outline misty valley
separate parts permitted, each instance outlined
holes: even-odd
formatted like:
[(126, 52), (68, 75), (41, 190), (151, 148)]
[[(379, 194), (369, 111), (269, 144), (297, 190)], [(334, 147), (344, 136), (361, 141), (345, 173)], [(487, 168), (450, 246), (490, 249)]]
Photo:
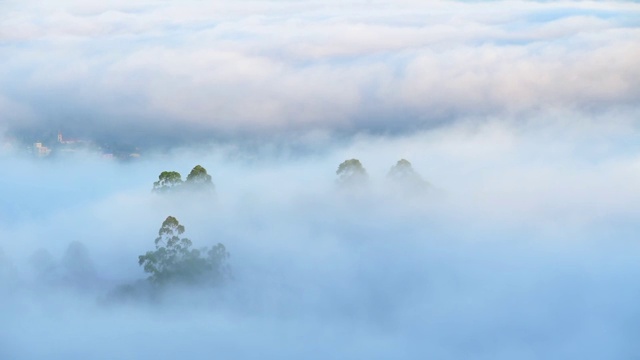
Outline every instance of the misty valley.
[(640, 1), (437, 0), (160, 0), (54, 1), (0, 0), (0, 360), (344, 359), (529, 360), (640, 360), (640, 185)]
[[(135, 162), (117, 162), (88, 153), (83, 157), (42, 160), (5, 152), (0, 158), (4, 168), (15, 169), (2, 177), (4, 191), (0, 211), (2, 309), (1, 352), (5, 358), (100, 358), (179, 357), (187, 346), (196, 358), (209, 358), (212, 343), (227, 355), (240, 358), (308, 355), (311, 348), (318, 358), (388, 358), (399, 354), (411, 358), (429, 349), (440, 358), (476, 357), (505, 359), (554, 349), (559, 358), (616, 345), (623, 351), (634, 342), (617, 332), (603, 334), (604, 329), (623, 329), (636, 314), (632, 295), (640, 286), (628, 272), (636, 268), (633, 237), (635, 227), (624, 186), (631, 162), (619, 162), (609, 155), (589, 159), (610, 170), (605, 174), (572, 155), (575, 149), (611, 141), (598, 133), (573, 133), (591, 141), (574, 143), (571, 151), (539, 151), (538, 142), (551, 129), (539, 128), (523, 134), (509, 127), (491, 125), (480, 130), (450, 128), (402, 138), (368, 138), (300, 156), (263, 150), (215, 147), (203, 154), (189, 149), (147, 156)], [(589, 205), (598, 196), (607, 196), (606, 210)], [(611, 175), (623, 182), (610, 188)], [(559, 142), (549, 141), (547, 149), (558, 149)], [(576, 173), (586, 182), (576, 188)], [(535, 158), (544, 157), (544, 168)]]
[[(125, 301), (162, 301), (163, 294), (177, 287), (182, 289), (218, 287), (233, 279), (231, 268), (229, 262), (230, 255), (224, 244), (218, 243), (210, 248), (194, 246), (192, 240), (182, 236), (187, 229), (174, 217), (170, 215), (163, 221), (154, 241), (155, 249), (138, 256), (138, 263), (148, 275), (146, 281), (140, 279), (130, 284), (122, 284), (108, 291), (108, 286), (112, 281), (98, 274), (85, 244), (79, 240), (70, 243), (59, 260), (55, 260), (47, 249), (38, 249), (29, 259), (33, 271), (34, 281), (42, 286), (68, 288), (80, 291), (88, 290), (97, 291), (99, 302), (104, 305)], [(180, 172), (174, 171), (162, 171), (154, 183), (151, 192), (157, 196), (167, 197), (166, 201), (179, 203), (184, 201), (205, 202), (215, 206), (216, 201), (215, 186), (206, 169), (200, 165), (196, 165), (183, 182)], [(389, 190), (397, 195), (427, 198), (434, 190), (413, 168), (409, 161), (401, 159), (388, 171), (387, 178)], [(355, 199), (365, 196), (369, 182), (368, 174), (358, 159), (350, 159), (341, 163), (336, 171), (335, 190), (345, 196)]]

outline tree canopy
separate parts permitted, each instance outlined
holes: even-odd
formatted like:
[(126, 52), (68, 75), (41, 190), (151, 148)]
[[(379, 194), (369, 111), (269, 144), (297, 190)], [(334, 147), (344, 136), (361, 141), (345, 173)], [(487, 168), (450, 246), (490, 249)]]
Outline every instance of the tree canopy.
[(214, 185), (212, 182), (212, 177), (208, 174), (206, 169), (200, 165), (196, 165), (191, 171), (187, 177), (185, 184), (191, 189), (200, 190), (214, 189)]
[(185, 189), (201, 191), (206, 190), (212, 191), (215, 187), (212, 181), (212, 177), (208, 174), (206, 169), (200, 165), (196, 165), (191, 171), (187, 177), (186, 181), (182, 180), (180, 173), (173, 171), (163, 171), (159, 176), (158, 181), (154, 182), (152, 191), (158, 193), (167, 193)]
[(406, 189), (408, 191), (412, 192), (415, 190), (424, 191), (429, 187), (429, 183), (422, 178), (413, 168), (411, 163), (405, 159), (401, 159), (393, 166), (392, 166), (387, 176), (390, 180)]
[(180, 173), (173, 171), (164, 171), (158, 176), (158, 181), (154, 182), (153, 187), (153, 191), (159, 193), (164, 193), (175, 189), (179, 187), (183, 182)]
[(147, 278), (152, 284), (160, 286), (170, 284), (197, 284), (204, 283), (215, 284), (221, 282), (228, 273), (226, 260), (230, 257), (224, 245), (220, 243), (210, 248), (192, 249), (192, 240), (181, 236), (185, 231), (184, 226), (180, 224), (174, 216), (168, 216), (162, 224), (155, 242), (155, 250), (139, 256), (139, 265), (143, 267), (145, 272), (151, 275)]
[(418, 174), (414, 170), (411, 163), (407, 160), (401, 159), (393, 166), (392, 166), (388, 174), (388, 177), (401, 179), (415, 176)]
[(346, 160), (340, 164), (336, 172), (339, 177), (337, 182), (342, 185), (352, 185), (365, 183), (368, 179), (368, 175), (365, 169), (362, 165), (358, 159), (349, 159), (351, 160)]

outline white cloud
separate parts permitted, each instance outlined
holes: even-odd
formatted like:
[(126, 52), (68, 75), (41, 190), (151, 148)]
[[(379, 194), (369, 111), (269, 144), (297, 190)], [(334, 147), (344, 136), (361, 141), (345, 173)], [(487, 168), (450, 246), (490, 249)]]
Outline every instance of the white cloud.
[[(0, 150), (0, 271), (1, 311), (0, 359), (165, 357), (300, 358), (420, 358), (426, 353), (437, 359), (616, 359), (637, 353), (635, 330), (638, 263), (636, 239), (640, 199), (640, 149), (637, 144), (640, 85), (640, 31), (636, 20), (640, 7), (634, 2), (593, 2), (305, 1), (111, 1), (95, 2), (65, 0), (56, 2), (12, 1), (0, 2), (0, 65), (0, 132), (11, 137), (22, 128), (38, 133), (68, 129), (90, 135), (189, 144), (225, 133), (234, 140), (223, 145), (177, 148), (167, 154), (148, 150), (138, 162), (120, 163), (90, 156), (37, 160)], [(176, 215), (197, 247), (223, 242), (230, 253), (236, 279), (219, 290), (168, 294), (160, 304), (135, 303), (106, 308), (95, 301), (117, 285), (145, 277), (136, 258), (150, 247), (165, 216)], [(151, 184), (162, 170), (179, 170), (184, 176), (196, 163), (207, 167), (217, 188), (217, 199), (162, 198), (150, 193)], [(42, 279), (34, 275), (33, 256), (62, 263), (66, 247), (75, 240), (85, 244), (99, 278), (91, 289), (63, 285), (58, 269)], [(403, 157), (435, 188), (430, 195), (405, 197), (390, 190), (385, 178), (390, 167)], [(335, 190), (336, 166), (348, 158), (359, 158), (371, 177), (369, 187), (354, 196)]]
[[(88, 132), (160, 121), (167, 123), (166, 128), (194, 127), (200, 131), (237, 133), (296, 130), (405, 131), (471, 115), (495, 115), (533, 112), (549, 107), (589, 112), (634, 105), (640, 89), (638, 66), (640, 32), (630, 19), (640, 11), (637, 4), (625, 2), (504, 3), (498, 8), (495, 3), (418, 2), (388, 3), (246, 2), (188, 3), (158, 2), (130, 5), (117, 2), (95, 5), (66, 2), (62, 5), (15, 4), (3, 17), (0, 34), (10, 44), (4, 48), (0, 81), (7, 83), (3, 95), (36, 112), (42, 125), (65, 123), (74, 110), (91, 108), (97, 120), (86, 126)], [(56, 95), (43, 100), (43, 92), (52, 92)], [(50, 101), (54, 105), (41, 107), (41, 101)], [(64, 115), (50, 109), (65, 108)], [(84, 126), (76, 121), (72, 126)]]
[[(627, 357), (635, 343), (634, 332), (626, 326), (636, 304), (629, 295), (636, 291), (635, 227), (640, 201), (640, 161), (635, 122), (624, 113), (611, 112), (598, 119), (567, 112), (552, 112), (532, 118), (496, 119), (480, 122), (468, 119), (435, 130), (394, 137), (362, 136), (343, 143), (326, 142), (324, 148), (308, 153), (274, 151), (265, 145), (251, 151), (231, 146), (177, 150), (170, 154), (150, 154), (134, 163), (119, 163), (87, 156), (47, 161), (0, 155), (0, 167), (11, 170), (0, 177), (0, 236), (1, 240), (0, 285), (4, 293), (1, 355), (17, 359), (119, 356), (123, 354), (210, 356), (214, 346), (216, 355), (240, 358), (297, 356), (348, 358), (395, 356), (413, 358), (423, 353), (426, 341), (442, 359), (481, 358), (525, 358), (533, 353), (550, 358), (564, 358), (570, 354)], [(178, 218), (197, 247), (223, 242), (229, 251), (235, 279), (219, 290), (168, 294), (160, 304), (136, 303), (103, 307), (95, 301), (116, 285), (144, 277), (136, 257), (151, 247), (162, 219), (170, 214)], [(34, 277), (30, 260), (38, 249), (47, 250), (53, 263), (61, 261), (70, 241), (84, 243), (100, 280), (93, 289), (71, 287), (48, 280)], [(176, 169), (184, 175), (197, 163), (206, 167), (216, 184), (217, 199), (156, 196), (149, 191), (159, 171)], [(411, 160), (414, 168), (440, 191), (424, 197), (399, 198), (390, 193), (384, 176), (399, 158)], [(366, 196), (351, 196), (334, 188), (338, 163), (353, 157), (360, 159), (372, 179)], [(82, 343), (62, 340), (82, 336)]]

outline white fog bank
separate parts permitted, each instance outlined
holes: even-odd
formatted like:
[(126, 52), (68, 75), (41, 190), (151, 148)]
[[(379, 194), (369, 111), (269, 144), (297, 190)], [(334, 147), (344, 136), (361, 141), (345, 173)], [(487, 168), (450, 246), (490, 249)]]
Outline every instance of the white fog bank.
[[(0, 158), (0, 165), (9, 171), (0, 179), (0, 284), (1, 290), (0, 358), (12, 359), (71, 359), (210, 358), (413, 359), (429, 357), (441, 359), (631, 359), (638, 351), (636, 336), (639, 313), (636, 298), (640, 290), (637, 239), (639, 203), (640, 149), (634, 140), (639, 135), (632, 118), (609, 114), (609, 122), (564, 113), (530, 120), (487, 119), (460, 123), (404, 137), (363, 136), (296, 155), (294, 151), (212, 145), (205, 151), (186, 148), (125, 163), (94, 157), (36, 159), (5, 153)], [(154, 300), (111, 301), (109, 295), (117, 286), (145, 279), (136, 257), (151, 249), (161, 223), (169, 214), (178, 218), (196, 247), (225, 244), (234, 277), (218, 288), (171, 288)], [(180, 193), (164, 196), (150, 192), (161, 171), (176, 170), (184, 176), (198, 163), (214, 177), (215, 197)], [(426, 193), (390, 184), (386, 177), (391, 166), (404, 157), (429, 184)], [(342, 160), (358, 158), (370, 177), (362, 188), (339, 189), (335, 172)]]

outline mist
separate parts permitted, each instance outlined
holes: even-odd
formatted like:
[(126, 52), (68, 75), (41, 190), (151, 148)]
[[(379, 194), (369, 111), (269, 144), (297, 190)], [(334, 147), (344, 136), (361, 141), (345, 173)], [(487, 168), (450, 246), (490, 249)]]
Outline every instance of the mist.
[[(120, 162), (89, 154), (46, 160), (5, 152), (0, 158), (3, 169), (0, 235), (2, 242), (0, 281), (3, 295), (0, 357), (16, 359), (229, 357), (233, 358), (383, 358), (498, 359), (633, 358), (637, 352), (638, 290), (637, 229), (640, 150), (633, 140), (639, 135), (631, 117), (608, 115), (609, 122), (563, 113), (532, 119), (474, 119), (405, 136), (361, 136), (302, 153), (266, 145), (247, 149), (224, 145), (159, 152), (132, 162)], [(154, 299), (113, 300), (112, 293), (118, 286), (142, 283), (146, 277), (136, 258), (151, 248), (161, 223), (170, 214), (186, 227), (185, 233), (197, 247), (225, 244), (233, 276), (219, 287), (171, 287)], [(215, 196), (151, 193), (160, 171), (175, 170), (185, 175), (197, 163), (205, 167), (213, 177)], [(415, 171), (430, 184), (425, 192), (389, 183), (388, 171), (401, 157), (410, 160)], [(361, 160), (370, 180), (359, 188), (341, 189), (336, 181), (338, 164), (351, 157)]]
[[(640, 108), (640, 4), (630, 1), (275, 1), (62, 1), (0, 0), (0, 359), (292, 359), (638, 359), (640, 271), (637, 218), (640, 214)], [(219, 249), (218, 257), (195, 251), (182, 272), (217, 274), (215, 279), (164, 277), (149, 264), (166, 234), (181, 227), (164, 227), (170, 216), (178, 220), (194, 249)], [(188, 176), (198, 164), (213, 178), (196, 191)], [(154, 183), (173, 170), (182, 177), (160, 192)]]

